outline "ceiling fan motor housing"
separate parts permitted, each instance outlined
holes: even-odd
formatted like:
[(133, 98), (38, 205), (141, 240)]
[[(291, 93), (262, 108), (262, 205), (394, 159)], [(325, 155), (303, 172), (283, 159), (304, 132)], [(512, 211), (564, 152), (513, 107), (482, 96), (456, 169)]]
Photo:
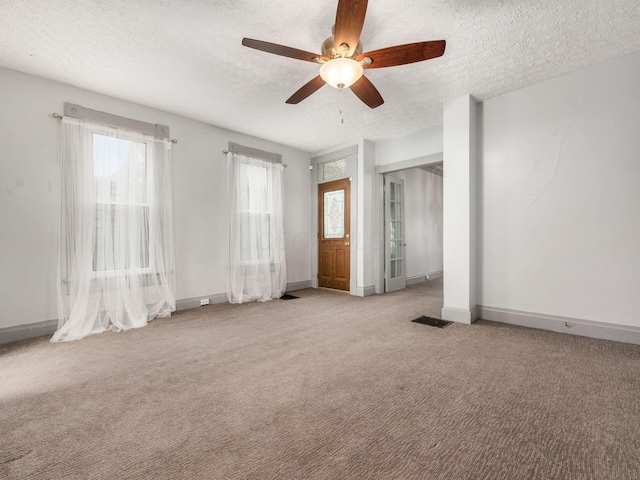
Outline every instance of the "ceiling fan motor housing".
[[(334, 36), (330, 36), (324, 40), (321, 46), (322, 55), (330, 58), (343, 57), (342, 53), (337, 51), (334, 47)], [(354, 58), (359, 55), (363, 51), (363, 47), (360, 41), (358, 43), (355, 50), (351, 58)]]

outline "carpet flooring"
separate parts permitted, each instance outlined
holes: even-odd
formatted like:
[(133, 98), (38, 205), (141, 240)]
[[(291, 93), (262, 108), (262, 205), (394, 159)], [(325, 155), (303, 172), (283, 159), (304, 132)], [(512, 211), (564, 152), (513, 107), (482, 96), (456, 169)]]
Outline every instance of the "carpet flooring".
[(0, 346), (0, 479), (13, 479), (619, 479), (640, 479), (640, 347), (483, 321), (470, 325), (454, 324), (442, 330), (410, 322), (420, 315), (440, 317), (441, 281), (430, 281), (391, 294), (359, 298), (323, 290), (299, 290), (295, 302), (212, 305), (178, 313), (168, 319), (156, 319), (145, 328), (119, 333), (109, 332), (72, 343), (50, 344), (46, 337)]

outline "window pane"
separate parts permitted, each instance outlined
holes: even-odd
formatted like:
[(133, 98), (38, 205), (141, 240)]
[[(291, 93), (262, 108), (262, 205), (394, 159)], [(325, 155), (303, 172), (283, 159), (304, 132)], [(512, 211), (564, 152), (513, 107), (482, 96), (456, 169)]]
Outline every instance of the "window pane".
[(272, 257), (271, 232), (270, 215), (265, 213), (245, 212), (239, 212), (239, 218), (240, 250), (240, 260), (244, 262), (270, 261)]
[[(107, 204), (97, 203), (96, 208), (96, 218), (93, 254), (93, 271), (103, 271), (123, 269), (149, 268), (149, 207)], [(125, 243), (121, 237), (126, 236)]]
[(346, 176), (346, 159), (341, 159), (323, 164), (323, 180), (331, 180), (341, 178)]
[(104, 203), (146, 203), (147, 187), (146, 189), (147, 175), (146, 143), (142, 142), (137, 142), (110, 136), (93, 134), (93, 173), (96, 184), (96, 201)]
[(345, 214), (344, 216), (345, 202), (345, 190), (341, 189), (324, 193), (323, 223), (324, 227), (324, 238), (344, 238), (345, 231), (344, 226)]
[(394, 259), (398, 259), (402, 258), (402, 242), (400, 241), (391, 241), (390, 245), (391, 249), (391, 258)]
[(150, 268), (150, 217), (147, 153), (146, 143), (100, 134), (93, 134), (93, 174), (95, 190), (95, 224), (93, 244), (93, 270), (97, 272), (114, 270)]
[(247, 163), (239, 163), (237, 171), (238, 201), (238, 230), (240, 246), (240, 261), (247, 263), (267, 263), (273, 259), (271, 236), (270, 176), (269, 170), (266, 166)]
[(390, 236), (391, 240), (400, 240), (401, 238), (401, 222), (397, 221), (393, 221), (391, 222), (390, 231)]
[(266, 212), (268, 208), (268, 168), (263, 166), (244, 163), (239, 165), (238, 173), (239, 177), (239, 182), (243, 187), (238, 198), (238, 208), (243, 211), (262, 212)]

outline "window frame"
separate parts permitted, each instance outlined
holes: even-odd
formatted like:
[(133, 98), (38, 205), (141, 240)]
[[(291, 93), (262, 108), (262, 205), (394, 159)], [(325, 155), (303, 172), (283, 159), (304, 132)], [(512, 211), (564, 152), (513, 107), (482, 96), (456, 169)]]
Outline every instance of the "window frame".
[[(96, 220), (98, 205), (108, 205), (115, 208), (119, 207), (142, 207), (147, 209), (147, 249), (146, 253), (148, 261), (146, 267), (126, 268), (121, 269), (99, 270), (95, 270), (96, 241), (98, 224), (97, 219), (93, 229), (94, 241), (93, 259), (91, 277), (97, 279), (115, 277), (123, 274), (136, 275), (152, 275), (154, 270), (154, 246), (151, 240), (154, 236), (156, 226), (152, 212), (153, 206), (150, 202), (151, 193), (150, 164), (151, 161), (150, 156), (151, 147), (149, 141), (142, 139), (136, 139), (130, 138), (127, 134), (114, 130), (113, 135), (109, 135), (93, 129), (91, 150), (92, 154), (92, 160), (91, 164), (95, 168), (94, 145), (95, 147), (96, 136), (102, 136), (130, 142), (140, 143), (144, 145), (145, 172), (145, 201), (142, 203), (121, 203), (116, 201), (104, 202), (96, 198), (93, 205), (96, 212)], [(92, 173), (94, 185), (97, 181), (94, 169)]]
[[(243, 162), (243, 168), (249, 168), (254, 169), (259, 168), (264, 169), (265, 173), (264, 177), (265, 179), (264, 191), (266, 199), (262, 204), (264, 209), (256, 208), (252, 208), (249, 201), (243, 202), (239, 194), (236, 200), (238, 202), (237, 209), (238, 218), (236, 220), (239, 224), (239, 230), (242, 231), (242, 216), (246, 215), (250, 218), (253, 216), (266, 216), (266, 223), (268, 226), (267, 238), (269, 243), (268, 248), (269, 253), (267, 258), (259, 258), (257, 259), (245, 258), (246, 250), (243, 243), (240, 248), (240, 265), (255, 265), (266, 264), (275, 265), (275, 259), (273, 242), (271, 236), (271, 218), (274, 213), (270, 207), (271, 203), (269, 200), (273, 193), (271, 190), (272, 186), (269, 180), (269, 170), (266, 166), (260, 165), (255, 165), (248, 162)], [(264, 234), (262, 234), (254, 239), (257, 243), (258, 250), (260, 250), (261, 240)], [(248, 185), (242, 191), (242, 198), (247, 190), (252, 186)]]

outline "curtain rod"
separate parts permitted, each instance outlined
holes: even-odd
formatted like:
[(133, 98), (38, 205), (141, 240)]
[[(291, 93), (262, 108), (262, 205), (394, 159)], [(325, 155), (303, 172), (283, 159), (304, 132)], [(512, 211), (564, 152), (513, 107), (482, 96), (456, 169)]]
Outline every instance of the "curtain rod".
[[(52, 117), (59, 120), (64, 118), (64, 116), (59, 114), (56, 112), (55, 112), (51, 114)], [(177, 144), (179, 140), (175, 139), (170, 139), (169, 141), (174, 144)]]
[[(227, 155), (229, 153), (233, 153), (235, 152), (230, 152), (226, 149), (221, 152), (225, 155)], [(288, 164), (282, 163), (280, 164), (284, 166), (282, 167), (288, 167)], [(272, 162), (275, 163), (279, 163), (277, 162)]]

